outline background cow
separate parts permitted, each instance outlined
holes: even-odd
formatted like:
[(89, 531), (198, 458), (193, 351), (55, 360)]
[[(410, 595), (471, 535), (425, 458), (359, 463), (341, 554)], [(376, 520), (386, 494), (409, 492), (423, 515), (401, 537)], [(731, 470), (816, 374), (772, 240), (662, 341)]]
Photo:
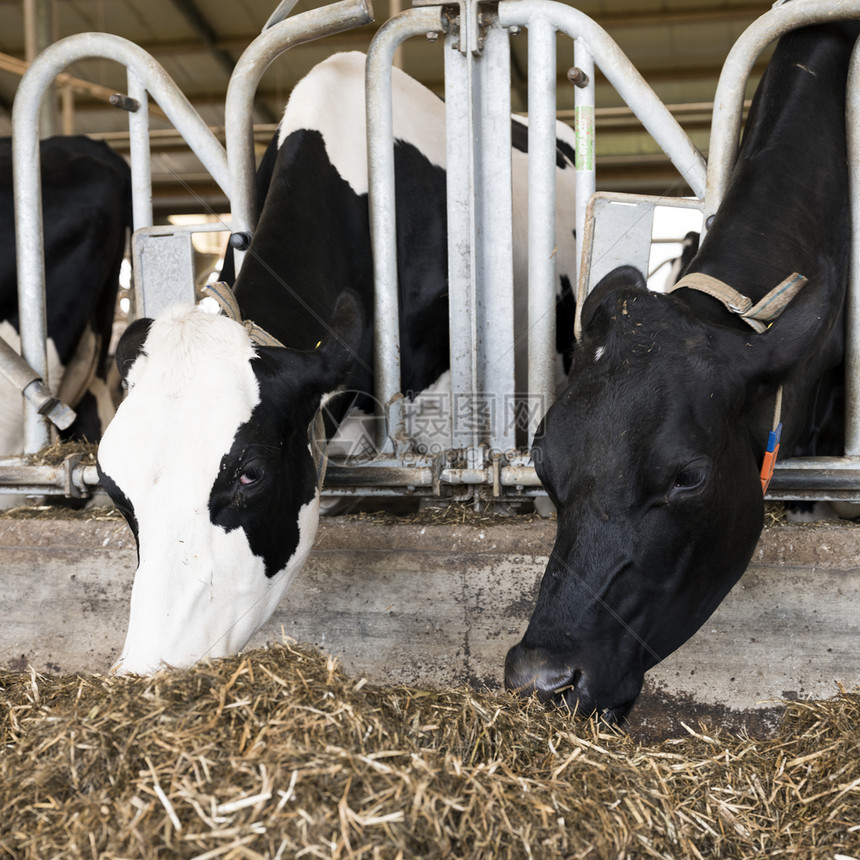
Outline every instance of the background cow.
[[(51, 389), (78, 412), (78, 419), (63, 435), (97, 441), (114, 410), (106, 384), (106, 360), (115, 308), (119, 271), (131, 222), (131, 184), (128, 163), (105, 144), (82, 136), (48, 138), (40, 143), (45, 258), (49, 373)], [(10, 138), (0, 139), (0, 270), (0, 335), (19, 351), (17, 287), (11, 147)], [(21, 393), (0, 376), (0, 456), (20, 454), (23, 449)]]
[(809, 281), (766, 332), (758, 334), (711, 295), (687, 287), (667, 295), (647, 292), (641, 274), (627, 266), (610, 273), (589, 296), (583, 308), (583, 340), (576, 346), (568, 388), (546, 415), (534, 453), (537, 472), (559, 510), (557, 537), (525, 637), (507, 654), (506, 686), (618, 720), (629, 710), (640, 691), (644, 672), (686, 641), (709, 616), (747, 567), (763, 525), (763, 495), (759, 472), (773, 423), (777, 392), (783, 390), (782, 452), (808, 452), (828, 429), (816, 406), (839, 373), (843, 349), (842, 313), (849, 259), (849, 209), (844, 116), (847, 69), (857, 25), (805, 28), (781, 39), (755, 97), (729, 190), (688, 272), (711, 274), (756, 302), (795, 271)]
[[(364, 106), (364, 56), (342, 53), (315, 67), (293, 91), (277, 134), (259, 169), (262, 211), (234, 290), (243, 314), (287, 346), (254, 346), (239, 323), (184, 306), (156, 320), (138, 320), (118, 346), (118, 363), (128, 383), (128, 394), (100, 445), (101, 482), (125, 514), (138, 539), (139, 563), (132, 594), (129, 628), (118, 671), (149, 672), (164, 664), (179, 666), (238, 651), (274, 609), (311, 547), (319, 519), (318, 469), (309, 440), (309, 427), (322, 401), (337, 420), (350, 406), (349, 398), (330, 398), (340, 386), (360, 393), (369, 408), (372, 394), (372, 271), (369, 238)], [(402, 390), (419, 393), (440, 380), (449, 366), (448, 335), (444, 103), (396, 68), (393, 74)], [(570, 218), (559, 227), (560, 273), (572, 258), (573, 168), (563, 151), (558, 158), (559, 198)], [(526, 230), (516, 223), (514, 255), (522, 279)], [(523, 155), (514, 154), (522, 173)]]

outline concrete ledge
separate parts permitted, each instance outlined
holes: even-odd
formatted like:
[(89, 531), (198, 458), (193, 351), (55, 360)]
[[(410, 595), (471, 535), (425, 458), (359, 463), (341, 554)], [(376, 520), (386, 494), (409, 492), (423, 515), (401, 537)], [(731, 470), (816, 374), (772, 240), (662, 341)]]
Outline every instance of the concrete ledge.
[[(305, 567), (274, 616), (251, 642), (251, 647), (286, 635), (339, 655), (347, 670), (376, 682), (439, 686), (500, 686), (505, 652), (524, 632), (555, 535), (555, 522), (503, 520), (487, 525), (420, 525), (333, 518), (322, 521), (317, 543)], [(640, 727), (665, 732), (667, 714), (692, 724), (702, 716), (730, 727), (772, 725), (781, 698), (831, 696), (840, 682), (850, 689), (860, 683), (860, 529), (855, 524), (829, 523), (766, 528), (748, 572), (697, 636), (651, 671), (635, 715)], [(134, 538), (122, 520), (0, 518), (0, 663), (17, 670), (104, 672), (109, 668), (122, 646), (136, 561)]]
[[(555, 521), (516, 522), (516, 518), (502, 519), (490, 526), (377, 522), (370, 518), (365, 519), (331, 517), (321, 519), (316, 548), (336, 549), (373, 545), (377, 549), (435, 552), (456, 551), (507, 553), (527, 553), (548, 556), (554, 541), (556, 529)], [(753, 564), (804, 566), (819, 568), (848, 568), (860, 565), (860, 524), (834, 521), (824, 521), (819, 523), (774, 525), (764, 529), (753, 559)], [(82, 549), (134, 549), (134, 538), (123, 520), (113, 517), (101, 519), (73, 518), (24, 518), (0, 515), (0, 547), (24, 547), (43, 548), (74, 547)]]

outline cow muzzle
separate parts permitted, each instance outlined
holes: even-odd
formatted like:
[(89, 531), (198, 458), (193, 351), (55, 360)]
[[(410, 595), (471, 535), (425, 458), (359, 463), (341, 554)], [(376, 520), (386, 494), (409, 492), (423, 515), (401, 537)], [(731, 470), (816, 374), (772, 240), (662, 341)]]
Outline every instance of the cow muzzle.
[(584, 667), (574, 655), (556, 654), (545, 649), (528, 647), (521, 642), (508, 651), (505, 663), (505, 688), (524, 697), (535, 695), (542, 701), (567, 708), (577, 715), (583, 717), (598, 715), (602, 722), (614, 724), (623, 720), (635, 702), (641, 687), (641, 678), (631, 696), (631, 685), (625, 684), (614, 695), (603, 690), (597, 674)]

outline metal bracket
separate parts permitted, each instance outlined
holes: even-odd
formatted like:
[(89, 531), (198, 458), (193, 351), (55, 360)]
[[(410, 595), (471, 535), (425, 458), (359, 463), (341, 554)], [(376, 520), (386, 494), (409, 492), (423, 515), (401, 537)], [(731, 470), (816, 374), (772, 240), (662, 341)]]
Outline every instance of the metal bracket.
[(67, 428), (75, 421), (76, 413), (53, 394), (44, 383), (41, 377), (4, 339), (0, 337), (0, 373), (8, 379), (10, 383), (20, 390), (26, 399), (35, 406), (37, 413), (46, 417), (61, 431)]
[(0, 458), (0, 489), (4, 493), (11, 493), (22, 496), (62, 496), (68, 498), (88, 497), (99, 484), (97, 467), (82, 462), (82, 454), (71, 454), (57, 465), (36, 465), (27, 457)]
[[(497, 2), (484, 2), (484, 0), (461, 0), (455, 5), (444, 5), (444, 12), (448, 22), (449, 33), (457, 35), (457, 48), (464, 56), (468, 53), (479, 55), (483, 50), (487, 31), (498, 5)], [(413, 6), (429, 6), (440, 5), (435, 2), (424, 2), (424, 0), (414, 0)]]

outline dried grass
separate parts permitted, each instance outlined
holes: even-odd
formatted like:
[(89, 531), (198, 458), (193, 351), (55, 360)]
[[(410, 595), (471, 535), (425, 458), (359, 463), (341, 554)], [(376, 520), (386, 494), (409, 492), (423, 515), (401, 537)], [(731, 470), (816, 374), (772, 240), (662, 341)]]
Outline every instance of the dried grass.
[[(471, 502), (441, 500), (437, 503), (406, 511), (392, 511), (382, 509), (363, 511), (341, 515), (342, 520), (391, 525), (417, 525), (468, 526), (478, 528), (497, 526), (503, 526), (512, 522), (517, 524), (546, 521), (548, 519), (526, 508), (520, 508), (518, 504), (493, 506), (476, 509)], [(555, 513), (550, 519), (555, 519)]]
[(96, 465), (98, 444), (84, 441), (55, 441), (29, 458), (33, 465), (60, 466), (69, 456), (78, 456), (82, 465)]
[(98, 858), (477, 857), (702, 858), (798, 857), (808, 860), (860, 857), (860, 695), (846, 693), (826, 702), (790, 703), (781, 733), (767, 741), (691, 729), (686, 737), (650, 745), (501, 693), (445, 692), (375, 686), (345, 675), (325, 655), (291, 646), (276, 646), (178, 673), (164, 672), (150, 679), (79, 676), (52, 677), (0, 672), (0, 851), (15, 858), (86, 857)]

